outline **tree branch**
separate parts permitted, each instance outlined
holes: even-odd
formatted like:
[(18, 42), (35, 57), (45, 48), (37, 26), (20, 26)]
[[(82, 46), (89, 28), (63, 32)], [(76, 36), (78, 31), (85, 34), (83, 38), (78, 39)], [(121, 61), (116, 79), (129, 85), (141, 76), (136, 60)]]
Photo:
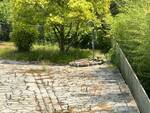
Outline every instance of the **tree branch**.
[(59, 32), (60, 35), (61, 32), (57, 26), (57, 25), (54, 24), (55, 29)]
[(70, 27), (68, 31), (66, 36), (64, 37), (66, 38), (70, 35), (72, 28), (72, 24), (71, 22)]
[(70, 43), (69, 43), (66, 49), (66, 53), (68, 51), (75, 40), (76, 37), (77, 39), (78, 37), (78, 33), (80, 24), (79, 20), (76, 27), (76, 30), (75, 37), (74, 39), (73, 37)]
[(53, 28), (53, 30), (58, 42), (60, 41), (59, 38), (59, 37), (56, 31), (56, 28)]

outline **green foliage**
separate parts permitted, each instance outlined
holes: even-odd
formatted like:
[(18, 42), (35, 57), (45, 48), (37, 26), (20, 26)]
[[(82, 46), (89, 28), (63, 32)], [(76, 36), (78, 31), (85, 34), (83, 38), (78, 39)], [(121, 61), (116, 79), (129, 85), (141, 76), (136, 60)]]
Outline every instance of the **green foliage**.
[[(82, 33), (87, 33), (92, 31), (92, 30), (95, 26), (97, 27), (101, 26), (101, 21), (109, 15), (109, 10), (110, 0), (104, 0), (106, 1), (100, 0), (62, 0), (64, 1), (56, 0), (39, 0), (35, 1), (31, 0), (13, 0), (11, 3), (13, 4), (12, 11), (13, 9), (12, 17), (13, 25), (20, 24), (27, 25), (25, 24), (34, 25), (41, 25), (45, 26), (47, 32), (51, 32), (51, 34), (53, 34), (56, 39), (58, 44), (59, 44), (60, 51), (65, 52), (63, 51), (68, 51), (70, 47), (75, 40), (78, 40), (78, 36), (84, 34)], [(42, 30), (42, 34), (44, 34), (44, 30), (43, 32)], [(40, 36), (44, 38), (44, 35)]]
[(59, 49), (57, 45), (38, 45), (34, 44), (32, 50), (28, 52), (20, 52), (16, 51), (16, 48), (12, 45), (14, 44), (8, 43), (1, 43), (0, 48), (0, 57), (4, 59), (6, 59), (18, 61), (27, 61), (41, 63), (52, 64), (50, 63), (59, 64), (67, 64), (72, 61), (79, 59), (86, 58), (91, 58), (92, 56), (92, 51), (83, 49), (77, 49), (71, 48), (68, 52), (67, 54), (63, 54), (59, 52)]
[(130, 5), (129, 0), (111, 0), (110, 10), (113, 17), (114, 16), (115, 16), (120, 13), (125, 13), (128, 9), (128, 5), (129, 3)]
[(10, 9), (11, 3), (10, 5), (10, 0), (2, 0), (4, 1), (0, 1), (0, 22), (5, 22), (9, 21), (11, 10)]
[(127, 57), (133, 68), (137, 74), (142, 84), (148, 93), (150, 90), (150, 67), (149, 69), (150, 62), (149, 55), (150, 49), (149, 44), (150, 46), (150, 40), (149, 35), (150, 37), (149, 31), (150, 27), (149, 26), (150, 20), (149, 22), (150, 17), (148, 16), (150, 11), (148, 5), (148, 1), (143, 1), (140, 0), (136, 1), (127, 1), (128, 5), (126, 12), (118, 14), (118, 15), (114, 17), (114, 21), (112, 27), (113, 28), (112, 31), (114, 38), (119, 44), (122, 49)]
[[(58, 44), (61, 52), (67, 52), (71, 46), (76, 42), (82, 40), (81, 46), (83, 46), (83, 40), (83, 36), (92, 37), (86, 35), (89, 34), (95, 29), (102, 28), (103, 32), (100, 37), (102, 37), (102, 40), (98, 40), (97, 47), (104, 49), (108, 50), (108, 46), (109, 46), (108, 41), (110, 38), (109, 34), (105, 33), (106, 29), (102, 27), (103, 22), (107, 23), (108, 17), (110, 17), (110, 0), (60, 0), (10, 0), (6, 0), (8, 4), (7, 3), (8, 7), (3, 9), (9, 12), (7, 17), (6, 18), (10, 17), (9, 18), (11, 21), (14, 34), (19, 36), (20, 30), (23, 28), (18, 29), (19, 26), (26, 26), (31, 27), (29, 26), (34, 26), (39, 28), (39, 37), (38, 41), (48, 40), (53, 41), (57, 41)], [(16, 46), (21, 45), (23, 44), (18, 44), (21, 40), (21, 38), (15, 38), (18, 40)], [(47, 39), (50, 35), (51, 38)], [(91, 44), (91, 41), (87, 42)], [(29, 39), (25, 41), (32, 40), (30, 39)], [(104, 44), (102, 45), (100, 47), (100, 44)], [(104, 48), (104, 46), (107, 46), (107, 47)], [(6, 2), (2, 2), (3, 4)], [(27, 36), (23, 36), (21, 37), (25, 37)], [(26, 32), (26, 28), (25, 31), (23, 32)], [(16, 29), (17, 26), (17, 31)], [(28, 33), (23, 33), (26, 34)], [(34, 36), (33, 39), (34, 41)]]
[[(111, 49), (112, 45), (111, 40), (112, 42), (111, 26), (107, 21), (103, 20), (102, 22), (101, 20), (101, 25), (100, 27), (96, 27), (95, 29), (95, 33), (93, 35), (93, 32), (83, 33), (83, 34), (79, 36), (78, 40), (74, 41), (73, 45), (72, 43), (73, 47), (88, 48), (92, 49), (92, 41), (94, 38), (95, 48), (96, 49), (98, 49), (102, 51), (100, 52), (106, 53)], [(93, 36), (94, 35), (96, 36)]]
[[(106, 53), (111, 49), (112, 45), (111, 40), (111, 36), (110, 25), (104, 24), (102, 28), (96, 31), (97, 36), (95, 38), (97, 39), (94, 39), (95, 41), (94, 40), (95, 44), (95, 49), (101, 50), (101, 52)], [(78, 40), (74, 41), (72, 45), (73, 47), (86, 49), (89, 48), (87, 49), (92, 49), (92, 43), (93, 37), (93, 33), (89, 32), (91, 33), (85, 33), (79, 36)]]
[(47, 0), (12, 0), (11, 3), (12, 5), (11, 10), (12, 8), (11, 19), (13, 24), (21, 24), (19, 23), (23, 24), (36, 25), (43, 23), (45, 19), (45, 13), (46, 13), (44, 9), (44, 7), (47, 2)]
[[(72, 47), (86, 49), (91, 49), (92, 47), (92, 33), (85, 33), (81, 35), (80, 36), (78, 39), (79, 40), (74, 41), (72, 45)], [(73, 34), (73, 36), (74, 36), (74, 35)]]
[(110, 25), (109, 25), (106, 23), (104, 21), (101, 28), (97, 33), (96, 48), (101, 50), (102, 52), (106, 53), (111, 49), (112, 45), (111, 40), (112, 42), (111, 30)]
[(137, 67), (138, 65), (137, 69), (138, 73), (140, 76), (141, 81), (144, 87), (147, 91), (150, 91), (150, 67), (149, 69), (150, 63), (150, 37), (149, 39), (150, 33), (149, 31), (150, 27), (150, 20), (149, 22), (150, 18), (150, 14), (147, 14), (146, 18), (144, 18), (148, 21), (146, 22), (147, 26), (145, 30), (145, 35), (141, 45), (138, 50), (138, 55), (141, 56), (137, 58), (140, 58), (137, 60), (141, 63), (136, 63), (138, 64)]
[(55, 37), (58, 41), (60, 49), (63, 53), (63, 51), (68, 51), (71, 45), (77, 40), (78, 40), (79, 36), (79, 35), (83, 35), (80, 33), (90, 32), (93, 26), (92, 27), (87, 24), (90, 20), (91, 23), (96, 23), (100, 25), (100, 20), (98, 20), (94, 12), (94, 8), (92, 2), (84, 0), (65, 0), (64, 2), (58, 3), (60, 2), (56, 2), (52, 5), (59, 7), (57, 9), (53, 8), (56, 9), (52, 12), (50, 12), (50, 16), (47, 17), (47, 24), (48, 26), (52, 26), (52, 30), (54, 31)]
[(22, 28), (15, 28), (12, 33), (11, 36), (12, 36), (12, 40), (13, 40), (19, 52), (20, 51), (25, 52), (26, 51), (30, 51), (30, 50), (32, 46), (32, 45), (38, 36), (38, 32), (34, 29), (21, 27)]
[(0, 40), (1, 40), (5, 41), (3, 40), (8, 41), (9, 40), (9, 36), (11, 25), (9, 24), (10, 20), (10, 16), (11, 10), (10, 11), (11, 7), (10, 9), (11, 3), (10, 5), (10, 0), (4, 0), (0, 1)]

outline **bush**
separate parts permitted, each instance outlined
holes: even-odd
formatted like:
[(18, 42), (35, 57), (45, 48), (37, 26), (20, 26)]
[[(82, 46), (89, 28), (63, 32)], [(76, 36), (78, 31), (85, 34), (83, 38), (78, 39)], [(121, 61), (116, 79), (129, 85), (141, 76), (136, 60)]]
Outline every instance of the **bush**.
[(149, 31), (150, 27), (150, 14), (147, 14), (146, 18), (145, 19), (147, 20), (146, 24), (147, 26), (145, 30), (145, 35), (143, 39), (142, 43), (138, 50), (138, 53), (140, 57), (139, 58), (139, 62), (141, 63), (137, 63), (138, 68), (137, 66), (137, 68), (139, 76), (140, 74), (140, 79), (142, 83), (142, 84), (148, 93), (150, 97), (150, 67), (149, 69), (150, 63), (150, 37), (149, 39), (150, 33)]
[[(112, 45), (111, 40), (110, 29), (106, 28), (102, 28), (98, 31), (97, 32), (97, 39), (95, 39), (95, 49), (101, 50), (103, 53), (106, 53), (111, 49)], [(82, 34), (78, 40), (74, 41), (74, 44), (73, 42), (72, 46), (77, 48), (79, 47), (83, 49), (92, 49), (92, 43), (93, 33), (91, 32), (92, 33)]]
[(103, 53), (107, 53), (111, 48), (112, 47), (111, 38), (111, 30), (110, 25), (109, 25), (105, 22), (104, 21), (101, 28), (97, 33), (96, 48), (100, 49)]
[(18, 50), (19, 51), (23, 52), (30, 51), (30, 50), (32, 46), (32, 45), (38, 36), (38, 34), (37, 30), (30, 28), (26, 29), (28, 28), (20, 28), (18, 29), (13, 29), (15, 30), (11, 33), (12, 39), (14, 42)]
[[(112, 30), (113, 36), (115, 39), (119, 44), (129, 61), (141, 82), (143, 86), (149, 95), (150, 97), (150, 67), (149, 69), (150, 61), (150, 40), (149, 36), (150, 36), (149, 30), (150, 28), (150, 24), (149, 26), (150, 20), (149, 22), (150, 17), (148, 13), (146, 12), (145, 11), (145, 5), (141, 4), (144, 2), (138, 2), (138, 0), (136, 4), (133, 2), (128, 9), (126, 13), (118, 14), (118, 15), (114, 17), (114, 21), (112, 27), (113, 28)], [(111, 57), (114, 58), (114, 57), (115, 56)]]
[[(91, 49), (92, 47), (92, 35), (91, 34), (93, 33), (85, 33), (81, 35), (80, 35), (76, 41), (75, 39), (72, 45), (72, 46), (76, 48), (87, 49)], [(75, 38), (73, 34), (72, 38)]]

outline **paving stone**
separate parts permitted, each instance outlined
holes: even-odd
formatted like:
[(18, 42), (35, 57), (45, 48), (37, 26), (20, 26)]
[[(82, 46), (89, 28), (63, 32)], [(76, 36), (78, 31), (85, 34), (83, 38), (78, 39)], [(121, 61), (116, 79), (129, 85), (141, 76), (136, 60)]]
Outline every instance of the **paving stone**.
[(0, 61), (0, 113), (64, 113), (68, 112), (73, 113), (139, 113), (137, 106), (128, 87), (124, 81), (121, 75), (118, 70), (119, 69), (114, 68), (110, 68), (109, 64), (104, 64), (99, 66), (81, 67), (59, 66), (48, 66), (32, 65), (21, 63), (17, 63), (10, 61), (7, 63), (3, 61)]

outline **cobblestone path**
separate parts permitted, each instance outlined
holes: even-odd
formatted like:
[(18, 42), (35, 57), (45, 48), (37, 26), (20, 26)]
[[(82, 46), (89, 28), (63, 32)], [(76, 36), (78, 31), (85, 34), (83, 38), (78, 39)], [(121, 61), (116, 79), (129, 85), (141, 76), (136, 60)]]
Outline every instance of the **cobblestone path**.
[(31, 65), (9, 64), (4, 64), (0, 63), (0, 113), (139, 113), (138, 109), (132, 96), (128, 88), (118, 70), (110, 67), (106, 64), (99, 66), (86, 67), (78, 68), (66, 66), (43, 66)]

